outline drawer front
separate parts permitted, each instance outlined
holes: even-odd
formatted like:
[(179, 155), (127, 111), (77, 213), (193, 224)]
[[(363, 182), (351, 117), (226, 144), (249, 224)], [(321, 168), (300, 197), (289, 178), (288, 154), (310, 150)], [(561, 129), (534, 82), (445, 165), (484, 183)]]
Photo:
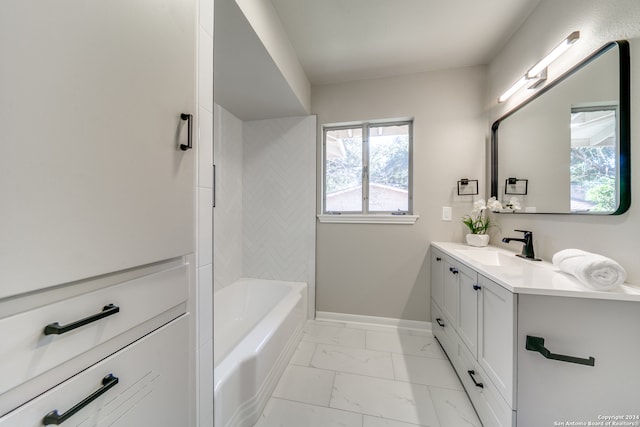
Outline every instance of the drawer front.
[[(0, 427), (42, 427), (44, 417), (55, 410), (59, 416), (65, 416), (73, 407), (96, 391), (105, 391), (63, 422), (65, 426), (140, 426), (188, 426), (188, 347), (188, 315), (184, 315), (109, 357), (1, 418)], [(117, 379), (117, 383), (108, 389), (114, 380), (103, 382), (110, 374)]]
[[(187, 266), (184, 265), (68, 299), (15, 315), (0, 320), (0, 372), (0, 395), (24, 382), (56, 367), (186, 301), (188, 289), (188, 273)], [(61, 326), (65, 327), (96, 314), (107, 314), (111, 314), (64, 333), (45, 335), (45, 327), (56, 322)], [(117, 312), (113, 308), (104, 312), (102, 309), (110, 305), (117, 307)]]
[(433, 334), (438, 340), (450, 359), (456, 355), (455, 341), (452, 337), (452, 334), (455, 338), (455, 332), (453, 329), (453, 325), (444, 317), (440, 308), (432, 301), (431, 305), (432, 327)]
[[(470, 353), (464, 344), (458, 343), (458, 355), (459, 363), (458, 374), (484, 426), (507, 427), (515, 426), (515, 414), (500, 394), (484, 371)], [(478, 386), (482, 383), (482, 387)]]

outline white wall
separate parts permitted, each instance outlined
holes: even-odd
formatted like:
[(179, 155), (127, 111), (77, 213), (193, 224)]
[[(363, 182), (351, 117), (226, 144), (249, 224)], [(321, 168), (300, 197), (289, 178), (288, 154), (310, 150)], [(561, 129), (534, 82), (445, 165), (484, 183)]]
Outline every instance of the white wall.
[(270, 0), (235, 0), (269, 54), (306, 111), (308, 112), (310, 103), (310, 84), (291, 44), (283, 28), (276, 11)]
[[(544, 0), (489, 66), (489, 89), (486, 101), (490, 106), (489, 121), (485, 128), (488, 137), (490, 123), (512, 108), (524, 99), (525, 90), (503, 105), (497, 105), (495, 99), (532, 65), (574, 30), (581, 30), (581, 39), (561, 58), (549, 67), (550, 80), (554, 78), (608, 41), (640, 37), (640, 2), (633, 0), (566, 0), (562, 1)], [(637, 71), (640, 67), (640, 40), (632, 40), (631, 44), (632, 72), (632, 85), (631, 126), (632, 204), (630, 210), (621, 216), (598, 217), (547, 215), (501, 215), (496, 218), (501, 226), (494, 241), (498, 242), (501, 237), (520, 234), (510, 231), (514, 229), (527, 229), (534, 232), (534, 245), (537, 255), (549, 260), (556, 251), (570, 247), (575, 247), (600, 253), (615, 259), (624, 266), (628, 274), (628, 282), (640, 284), (640, 266), (637, 262), (637, 251), (636, 236), (640, 235), (640, 212), (638, 208), (640, 177), (637, 165), (640, 165), (640, 135), (636, 127), (640, 122), (640, 77)], [(510, 245), (511, 249), (518, 250), (517, 245)]]
[[(421, 216), (415, 225), (326, 224), (321, 222), (317, 227), (317, 309), (321, 311), (425, 321), (430, 318), (429, 264), (425, 260), (430, 241), (462, 241), (465, 231), (459, 219), (471, 209), (474, 197), (457, 197), (456, 182), (461, 178), (480, 179), (480, 189), (489, 184), (484, 180), (486, 112), (484, 108), (485, 90), (485, 67), (475, 67), (348, 83), (312, 87), (312, 113), (317, 114), (319, 125), (351, 121), (405, 117), (414, 117), (414, 213)], [(453, 206), (453, 222), (441, 222), (442, 206)], [(321, 129), (318, 125), (318, 169), (321, 174)], [(321, 202), (321, 190), (318, 186), (318, 210)]]
[(214, 221), (214, 263), (215, 267), (214, 282), (214, 291), (227, 286), (242, 277), (243, 249), (243, 229), (242, 225), (243, 205), (243, 154), (242, 121), (223, 108), (216, 104), (215, 108), (214, 123), (215, 132), (214, 155), (216, 167), (216, 193), (215, 198), (216, 203)]
[(196, 232), (196, 263), (197, 269), (195, 297), (196, 301), (197, 361), (196, 379), (197, 399), (197, 425), (203, 427), (213, 425), (213, 311), (212, 249), (213, 245), (212, 224), (212, 202), (213, 124), (213, 0), (199, 0), (198, 51), (198, 68), (197, 81), (198, 88), (197, 137), (194, 149), (197, 155), (196, 203), (197, 207)]

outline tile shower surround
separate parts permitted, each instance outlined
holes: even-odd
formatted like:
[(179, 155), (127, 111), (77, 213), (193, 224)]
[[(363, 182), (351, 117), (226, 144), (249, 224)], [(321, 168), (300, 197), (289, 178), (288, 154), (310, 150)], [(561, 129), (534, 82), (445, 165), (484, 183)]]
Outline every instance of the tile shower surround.
[(439, 345), (430, 333), (333, 322), (308, 321), (301, 341), (256, 426), (311, 427), (345, 426), (350, 427), (467, 427), (482, 426), (459, 380)]

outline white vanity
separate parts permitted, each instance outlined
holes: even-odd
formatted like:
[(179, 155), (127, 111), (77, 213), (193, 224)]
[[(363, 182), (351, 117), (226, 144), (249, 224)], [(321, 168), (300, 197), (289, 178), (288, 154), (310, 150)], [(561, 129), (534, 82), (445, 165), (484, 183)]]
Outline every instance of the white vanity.
[(558, 272), (551, 263), (529, 261), (516, 257), (514, 253), (496, 247), (476, 248), (457, 243), (431, 243), (431, 317), (434, 333), (452, 363), (485, 427), (504, 426), (533, 427), (567, 425), (599, 425), (605, 425), (610, 416), (623, 416), (617, 420), (640, 424), (640, 371), (636, 368), (640, 347), (640, 288), (625, 286), (611, 292), (599, 292), (590, 290), (568, 275)]

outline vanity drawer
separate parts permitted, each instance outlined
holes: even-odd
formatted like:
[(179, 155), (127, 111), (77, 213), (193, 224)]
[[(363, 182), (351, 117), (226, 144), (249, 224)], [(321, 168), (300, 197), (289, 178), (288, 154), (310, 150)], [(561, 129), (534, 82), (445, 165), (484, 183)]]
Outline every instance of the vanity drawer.
[(456, 356), (457, 352), (456, 345), (457, 340), (455, 331), (453, 330), (453, 326), (448, 319), (443, 316), (441, 309), (433, 301), (431, 305), (432, 328), (433, 334), (438, 340), (450, 359)]
[[(188, 294), (188, 270), (186, 264), (177, 267), (47, 305), (8, 317), (0, 320), (0, 379), (0, 395), (23, 383), (60, 365), (104, 343), (185, 302)], [(45, 334), (45, 327), (56, 322), (65, 327), (96, 314), (108, 315), (61, 334)], [(121, 347), (151, 331), (158, 325), (140, 329), (138, 336), (130, 337)], [(0, 414), (14, 408), (4, 408)], [(103, 312), (108, 306), (113, 308)], [(186, 310), (181, 309), (178, 315)]]
[(93, 393), (99, 390), (104, 392), (66, 419), (65, 426), (84, 426), (107, 425), (119, 427), (128, 426), (184, 426), (188, 424), (188, 365), (188, 321), (189, 315), (184, 315), (139, 340), (6, 415), (0, 419), (0, 427), (42, 427), (44, 416), (55, 410), (61, 416)]
[[(506, 402), (484, 371), (470, 353), (464, 344), (459, 342), (457, 346), (458, 366), (458, 374), (484, 426), (507, 427), (515, 426), (515, 413)], [(478, 386), (482, 383), (482, 387)]]

